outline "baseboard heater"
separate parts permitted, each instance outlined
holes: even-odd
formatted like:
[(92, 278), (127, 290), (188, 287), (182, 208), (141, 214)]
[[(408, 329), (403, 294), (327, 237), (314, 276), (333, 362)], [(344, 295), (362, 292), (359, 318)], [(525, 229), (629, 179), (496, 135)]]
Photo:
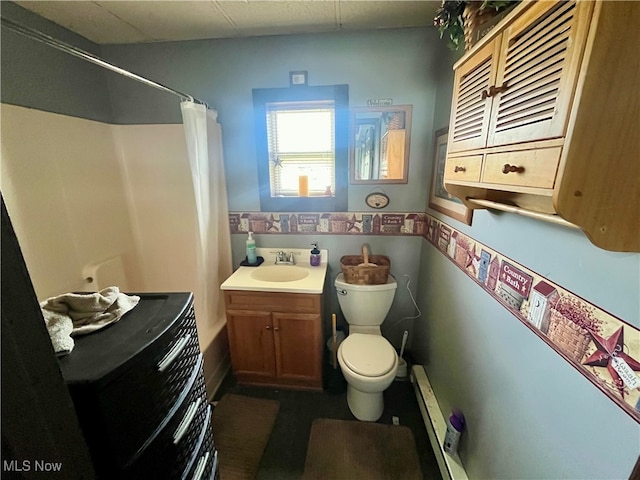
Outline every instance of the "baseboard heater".
[(446, 421), (441, 411), (424, 369), (421, 365), (412, 366), (411, 379), (418, 403), (429, 438), (441, 472), (443, 480), (464, 480), (468, 479), (466, 472), (457, 454), (454, 456), (445, 453), (442, 447), (446, 431)]

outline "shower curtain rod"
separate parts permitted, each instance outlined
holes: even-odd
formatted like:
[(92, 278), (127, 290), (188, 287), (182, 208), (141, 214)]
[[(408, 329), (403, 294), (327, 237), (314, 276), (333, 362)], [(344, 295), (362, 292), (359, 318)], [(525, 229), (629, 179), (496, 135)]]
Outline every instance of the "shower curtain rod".
[(54, 38), (50, 36), (14, 21), (1, 16), (2, 25), (15, 32), (82, 59), (152, 87), (177, 96), (183, 99), (202, 104), (209, 109), (209, 106), (203, 101), (192, 96), (173, 89), (116, 66), (97, 57), (92, 54)]

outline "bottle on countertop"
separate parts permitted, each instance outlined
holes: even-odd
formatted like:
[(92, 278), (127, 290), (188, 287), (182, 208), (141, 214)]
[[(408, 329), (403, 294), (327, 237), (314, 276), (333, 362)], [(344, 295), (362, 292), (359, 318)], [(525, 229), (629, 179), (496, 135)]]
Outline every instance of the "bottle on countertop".
[(465, 421), (462, 412), (454, 409), (449, 417), (447, 421), (447, 427), (443, 447), (444, 451), (451, 455), (455, 455), (457, 452), (458, 445), (462, 432), (464, 429)]
[(317, 242), (310, 244), (314, 247), (311, 251), (310, 256), (310, 265), (313, 266), (319, 266), (321, 262), (321, 253), (319, 249), (318, 250), (318, 246)]
[(246, 241), (246, 253), (247, 263), (252, 264), (252, 265), (257, 263), (256, 248), (256, 243), (254, 238), (253, 240), (253, 232), (248, 232), (248, 238)]

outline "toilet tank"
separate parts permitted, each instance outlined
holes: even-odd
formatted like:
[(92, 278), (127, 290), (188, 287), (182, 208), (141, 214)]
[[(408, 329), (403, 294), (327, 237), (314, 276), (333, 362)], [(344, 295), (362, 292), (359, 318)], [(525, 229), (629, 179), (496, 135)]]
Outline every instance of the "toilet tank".
[(337, 277), (334, 283), (336, 290), (340, 307), (348, 324), (362, 326), (380, 326), (384, 321), (393, 301), (397, 287), (397, 283), (392, 275), (389, 275), (385, 284), (373, 285), (359, 285), (346, 283), (343, 275), (341, 272)]

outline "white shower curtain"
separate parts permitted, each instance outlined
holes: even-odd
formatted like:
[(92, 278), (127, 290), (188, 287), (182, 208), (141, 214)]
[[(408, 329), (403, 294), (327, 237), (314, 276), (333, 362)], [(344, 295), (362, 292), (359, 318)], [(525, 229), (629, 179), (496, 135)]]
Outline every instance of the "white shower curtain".
[(197, 282), (200, 291), (195, 292), (197, 302), (205, 313), (209, 327), (224, 318), (224, 301), (218, 286), (232, 273), (231, 242), (228, 218), (228, 208), (223, 159), (221, 126), (217, 123), (217, 112), (209, 109), (204, 105), (188, 101), (183, 101), (181, 108), (194, 189), (198, 231), (197, 254)]

